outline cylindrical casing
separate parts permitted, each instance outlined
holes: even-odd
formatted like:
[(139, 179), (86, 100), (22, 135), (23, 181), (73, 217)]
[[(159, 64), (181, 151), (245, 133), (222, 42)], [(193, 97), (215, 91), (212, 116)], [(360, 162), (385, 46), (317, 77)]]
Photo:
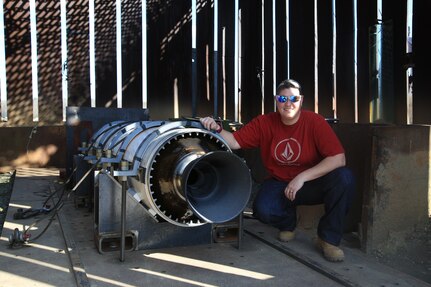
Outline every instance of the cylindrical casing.
[(114, 148), (113, 155), (121, 151), (123, 155), (122, 160), (130, 162), (132, 167), (138, 165), (140, 170), (137, 176), (129, 178), (129, 183), (139, 194), (145, 207), (160, 218), (173, 224), (186, 227), (199, 225), (207, 223), (219, 223), (231, 220), (240, 214), (248, 202), (251, 191), (251, 181), (250, 172), (244, 160), (233, 153), (221, 136), (205, 129), (197, 122), (174, 121), (176, 122), (161, 122), (119, 123), (105, 126), (106, 133), (99, 133), (95, 141), (96, 145), (105, 148)]

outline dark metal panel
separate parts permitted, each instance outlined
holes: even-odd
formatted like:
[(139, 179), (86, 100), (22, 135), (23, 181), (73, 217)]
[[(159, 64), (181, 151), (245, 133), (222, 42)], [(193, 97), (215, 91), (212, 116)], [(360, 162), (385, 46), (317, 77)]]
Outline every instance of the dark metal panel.
[[(334, 91), (333, 80), (333, 69), (332, 65), (333, 59), (333, 51), (332, 42), (333, 38), (332, 23), (332, 0), (319, 1), (317, 7), (318, 11), (318, 68), (318, 84), (317, 88), (318, 98), (318, 112), (325, 117), (330, 118), (334, 117), (332, 99)], [(310, 71), (309, 75), (310, 79), (314, 77), (314, 72)], [(314, 95), (306, 95), (311, 98)], [(314, 111), (314, 104), (313, 109)]]
[(359, 123), (370, 123), (369, 102), (370, 102), (369, 73), (369, 39), (368, 32), (370, 26), (376, 24), (376, 9), (377, 5), (375, 0), (370, 1), (366, 0), (358, 0), (358, 84), (358, 91)]
[[(242, 38), (242, 56), (241, 60), (242, 72), (241, 85), (242, 103), (241, 109), (242, 111), (242, 121), (247, 122), (261, 113), (261, 100), (262, 96), (260, 83), (260, 79), (263, 67), (262, 66), (262, 53), (261, 49), (262, 45), (262, 41), (261, 37), (262, 31), (261, 21), (262, 23), (261, 10), (261, 1), (257, 0), (251, 1), (240, 1), (240, 7), (242, 11), (242, 25), (243, 29)], [(279, 65), (284, 67), (285, 60), (280, 58)], [(265, 94), (268, 96), (271, 94)]]
[(393, 79), (393, 107), (392, 107), (394, 116), (393, 119), (393, 123), (400, 124), (406, 124), (407, 120), (407, 109), (406, 86), (406, 66), (407, 61), (406, 48), (406, 29), (407, 1), (395, 1), (383, 0), (383, 15), (384, 21), (391, 21), (392, 25), (392, 45), (393, 49), (392, 54), (392, 59), (393, 63), (392, 67)]
[(291, 30), (291, 44), (292, 42), (291, 51), (291, 77), (301, 83), (303, 89), (304, 99), (304, 108), (314, 110), (314, 30), (314, 0), (308, 0), (306, 1), (290, 1), (291, 5)]
[(337, 76), (337, 115), (340, 121), (344, 123), (355, 123), (355, 98), (354, 58), (354, 32), (353, 1), (336, 1), (337, 21), (337, 62), (336, 66)]
[(191, 99), (191, 1), (186, 1), (159, 2), (153, 2), (148, 8), (147, 16), (148, 58), (148, 107), (151, 111), (153, 119), (166, 119), (174, 116), (173, 98), (175, 78), (177, 80), (180, 109), (180, 114), (186, 116), (192, 114), (191, 107), (192, 100)]
[(414, 62), (413, 91), (413, 122), (417, 124), (431, 124), (431, 114), (430, 110), (431, 106), (430, 85), (431, 74), (430, 70), (431, 64), (431, 43), (429, 40), (430, 19), (431, 1), (427, 0), (414, 1), (413, 8), (413, 58)]

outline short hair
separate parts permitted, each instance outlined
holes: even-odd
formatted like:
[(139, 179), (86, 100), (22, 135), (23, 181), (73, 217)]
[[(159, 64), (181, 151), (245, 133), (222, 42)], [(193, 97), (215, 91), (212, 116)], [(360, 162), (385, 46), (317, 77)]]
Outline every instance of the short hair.
[(298, 89), (301, 95), (302, 93), (301, 89), (302, 91), (301, 85), (295, 80), (291, 79), (287, 79), (283, 81), (278, 85), (278, 86), (276, 90), (277, 94), (279, 94), (281, 90), (285, 89), (294, 88)]

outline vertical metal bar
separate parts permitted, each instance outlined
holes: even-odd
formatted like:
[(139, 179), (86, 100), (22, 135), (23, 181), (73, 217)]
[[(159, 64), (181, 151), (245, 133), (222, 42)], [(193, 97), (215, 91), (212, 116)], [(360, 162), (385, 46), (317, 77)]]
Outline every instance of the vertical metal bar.
[(377, 0), (377, 19), (380, 23), (382, 20), (382, 0)]
[(214, 111), (213, 113), (214, 117), (218, 117), (218, 0), (214, 0), (214, 8), (213, 39), (214, 44), (213, 51), (213, 87), (214, 107)]
[(374, 65), (374, 70), (371, 74), (371, 86), (372, 98), (370, 102), (370, 122), (373, 123), (377, 121), (382, 119), (383, 114), (382, 97), (381, 67), (382, 37), (382, 0), (377, 0), (376, 11), (377, 24), (372, 28), (374, 28), (373, 32), (374, 46), (371, 48), (373, 49), (370, 56), (373, 57)]
[(121, 0), (116, 0), (116, 53), (117, 75), (117, 106), (118, 108), (122, 108), (122, 48), (121, 19)]
[(142, 37), (142, 108), (146, 109), (148, 106), (148, 102), (147, 104), (148, 99), (147, 90), (147, 27), (146, 29), (147, 23), (146, 2), (146, 0), (142, 0), (141, 9), (142, 7), (142, 14), (141, 18), (142, 24), (141, 23)]
[(120, 257), (120, 261), (123, 262), (125, 261), (125, 228), (126, 222), (125, 224), (126, 218), (126, 198), (127, 190), (126, 186), (127, 182), (126, 181), (122, 181), (122, 191), (121, 210), (121, 240)]
[(262, 29), (261, 34), (261, 42), (262, 40), (261, 47), (262, 53), (261, 72), (261, 76), (260, 80), (261, 86), (261, 114), (265, 114), (265, 62), (265, 16), (264, 18), (265, 10), (265, 0), (262, 0), (261, 5), (262, 5), (261, 10), (261, 15), (262, 21), (261, 25)]
[(318, 113), (318, 101), (319, 103), (318, 94), (318, 43), (318, 20), (317, 1), (319, 0), (314, 0), (314, 109), (315, 113)]
[(238, 219), (238, 233), (237, 244), (237, 248), (240, 249), (242, 248), (242, 239), (244, 230), (243, 229), (243, 212), (241, 212), (237, 219)]
[(95, 11), (94, 0), (89, 0), (89, 51), (90, 73), (90, 91), (91, 107), (96, 107), (96, 88), (95, 65)]
[(290, 4), (289, 0), (286, 0), (286, 4), (285, 2), (286, 8), (286, 61), (286, 75), (289, 80), (290, 76)]
[(381, 32), (382, 26), (380, 22), (370, 27), (370, 53), (370, 70), (369, 74), (370, 78), (370, 94), (371, 96), (369, 104), (369, 119), (370, 123), (373, 123), (380, 119), (381, 113), (381, 85), (380, 81), (381, 75), (381, 59), (380, 55), (381, 49)]
[(235, 17), (234, 22), (234, 95), (235, 113), (234, 118), (237, 123), (238, 121), (239, 116), (238, 105), (238, 91), (239, 93), (238, 84), (238, 80), (239, 76), (238, 69), (238, 60), (239, 62), (238, 55), (238, 20), (239, 4), (239, 0), (235, 0), (234, 17)]
[(206, 86), (206, 97), (208, 101), (209, 101), (211, 97), (210, 86), (210, 61), (209, 59), (210, 55), (209, 46), (207, 43), (205, 46), (205, 68)]
[[(127, 195), (127, 176), (121, 176), (118, 178), (121, 182), (121, 205), (120, 238), (120, 261), (123, 262), (125, 261), (125, 252), (126, 232), (126, 217), (127, 213), (126, 211), (127, 203), (126, 205)], [(125, 171), (129, 169), (129, 165), (127, 161), (121, 161), (120, 165), (120, 169), (121, 171)]]
[(127, 181), (122, 179), (121, 184), (122, 188), (121, 207), (121, 228), (120, 232), (121, 236), (120, 247), (120, 261), (123, 262), (125, 261), (125, 250), (126, 230), (126, 215), (127, 185)]
[(382, 79), (382, 61), (383, 29), (383, 19), (382, 4), (382, 0), (378, 0), (377, 3), (377, 17), (379, 24), (380, 22), (379, 29), (377, 34), (378, 36), (378, 40), (376, 44), (377, 48), (376, 53), (377, 51), (376, 55), (378, 66), (378, 90), (377, 111), (377, 119), (383, 120), (383, 103), (382, 84), (383, 86)]
[(336, 48), (337, 39), (336, 26), (336, 0), (332, 0), (332, 16), (333, 24), (332, 22), (333, 32), (333, 48), (332, 57), (333, 55), (332, 64), (333, 85), (333, 110), (334, 118), (337, 119), (337, 90), (336, 69), (336, 53), (337, 55)]
[(31, 44), (31, 48), (32, 70), (32, 89), (33, 111), (33, 121), (39, 121), (38, 100), (38, 70), (37, 39), (37, 34), (36, 11), (36, 7), (35, 0), (29, 0), (30, 20), (30, 24)]
[(179, 104), (178, 87), (178, 78), (175, 78), (174, 81), (173, 89), (174, 101), (174, 118), (179, 118)]
[[(410, 77), (414, 76), (413, 75), (413, 69), (410, 65), (406, 70), (406, 99), (407, 107), (406, 124), (413, 124), (413, 97), (412, 84)], [(407, 0), (407, 6), (406, 41), (406, 54), (411, 55), (413, 47), (412, 48), (413, 18), (412, 20), (413, 12), (413, 0)]]
[(222, 72), (223, 92), (223, 118), (226, 119), (226, 96), (227, 92), (226, 85), (226, 29), (224, 26), (222, 29)]
[(355, 123), (358, 123), (358, 74), (357, 70), (358, 66), (358, 49), (357, 45), (358, 35), (357, 11), (357, 0), (353, 0), (353, 18), (354, 34), (353, 38), (354, 44), (353, 42), (354, 56), (354, 107), (355, 119)]
[(61, 0), (60, 4), (61, 16), (61, 52), (62, 74), (62, 107), (63, 121), (66, 121), (66, 108), (68, 105), (68, 60), (67, 53), (68, 55), (67, 42), (67, 17), (66, 19), (67, 0)]
[(241, 50), (242, 52), (242, 44), (241, 46), (242, 40), (242, 30), (241, 13), (241, 9), (239, 9), (238, 16), (239, 14), (238, 25), (238, 38), (239, 42), (238, 53), (238, 99), (238, 122), (242, 121), (241, 113), (241, 109), (242, 101), (241, 102), (242, 96), (242, 87), (241, 78), (242, 64), (241, 66), (242, 55)]
[[(272, 93), (274, 96), (276, 93), (276, 75), (277, 77), (276, 66), (277, 57), (276, 48), (276, 0), (272, 0), (272, 60), (273, 60), (272, 83), (273, 88)], [(274, 104), (273, 108), (275, 112), (276, 110), (276, 103), (274, 100)]]
[(196, 43), (196, 17), (197, 19), (196, 10), (196, 0), (192, 0), (192, 32), (192, 117), (196, 117), (196, 112), (197, 90), (197, 61), (196, 56), (197, 58)]
[(1, 120), (6, 122), (8, 118), (7, 111), (7, 89), (6, 68), (5, 41), (5, 37), (4, 30), (5, 32), (4, 20), (4, 16), (3, 1), (0, 1), (0, 93), (1, 115)]

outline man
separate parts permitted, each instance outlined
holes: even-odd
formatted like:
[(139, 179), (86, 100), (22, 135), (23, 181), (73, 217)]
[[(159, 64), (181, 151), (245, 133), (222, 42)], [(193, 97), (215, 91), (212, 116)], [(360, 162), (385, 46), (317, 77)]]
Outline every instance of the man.
[(277, 89), (277, 93), (274, 97), (278, 111), (258, 116), (233, 134), (225, 130), (210, 117), (201, 118), (201, 123), (206, 129), (215, 130), (225, 139), (231, 149), (260, 148), (263, 163), (269, 174), (256, 196), (253, 206), (253, 213), (256, 218), (279, 229), (279, 241), (287, 242), (294, 239), (297, 220), (296, 213), (296, 206), (301, 205), (325, 204), (325, 213), (320, 219), (317, 230), (316, 246), (322, 251), (325, 258), (330, 261), (344, 261), (344, 252), (338, 247), (342, 238), (344, 220), (350, 206), (355, 190), (355, 180), (350, 170), (345, 167), (345, 155), (343, 147), (332, 129), (322, 116), (310, 111), (302, 110), (303, 97), (300, 84), (294, 80), (290, 79), (282, 82)]

